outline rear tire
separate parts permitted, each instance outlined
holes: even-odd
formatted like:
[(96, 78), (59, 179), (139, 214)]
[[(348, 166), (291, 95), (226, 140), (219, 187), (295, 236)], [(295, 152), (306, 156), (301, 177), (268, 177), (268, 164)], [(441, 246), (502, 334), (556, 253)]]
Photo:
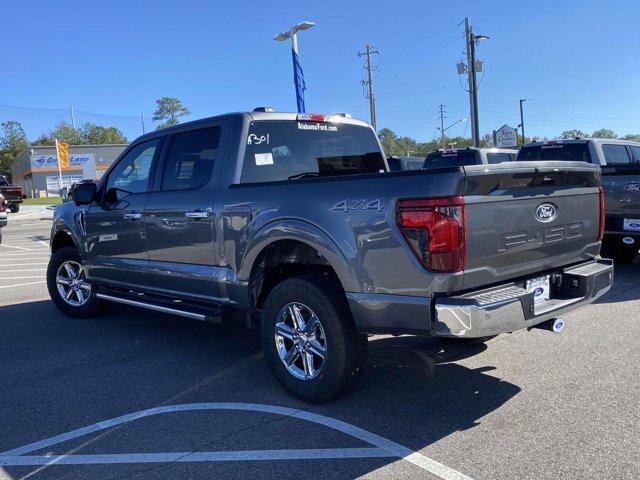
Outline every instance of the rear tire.
[(63, 247), (51, 255), (47, 270), (47, 286), (52, 301), (61, 312), (69, 316), (79, 318), (89, 318), (95, 316), (104, 311), (108, 303), (97, 298), (95, 290), (85, 281), (81, 257), (74, 247)]
[[(345, 393), (356, 384), (365, 366), (368, 349), (367, 337), (357, 332), (343, 291), (324, 277), (311, 275), (287, 279), (276, 286), (268, 296), (262, 313), (261, 330), (262, 345), (268, 364), (281, 385), (293, 395), (307, 402), (322, 403)], [(320, 323), (313, 333), (304, 328), (315, 324)], [(293, 319), (298, 315), (299, 322)]]
[(9, 207), (10, 212), (12, 213), (16, 213), (18, 212), (20, 208), (19, 204), (10, 204)]
[(602, 255), (607, 258), (612, 258), (617, 263), (630, 263), (635, 259), (638, 254), (640, 249), (640, 245), (638, 245), (638, 240), (632, 245), (624, 244), (621, 237), (617, 237), (609, 239), (604, 239), (602, 250)]

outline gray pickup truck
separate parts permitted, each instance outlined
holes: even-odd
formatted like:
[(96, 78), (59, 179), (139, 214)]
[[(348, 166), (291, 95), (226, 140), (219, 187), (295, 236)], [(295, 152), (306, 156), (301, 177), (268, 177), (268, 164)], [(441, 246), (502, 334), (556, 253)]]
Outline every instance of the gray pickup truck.
[(640, 250), (640, 143), (630, 141), (611, 139), (583, 139), (555, 140), (525, 144), (518, 154), (517, 161), (577, 161), (600, 165), (602, 172), (602, 182), (605, 192), (606, 215), (605, 234), (603, 241), (603, 253), (621, 263), (632, 262)]
[(427, 171), (390, 172), (376, 134), (368, 124), (342, 115), (297, 114), (255, 111), (214, 117), (146, 134), (132, 142), (99, 182), (75, 184), (71, 201), (56, 208), (51, 235), (51, 257), (47, 273), (48, 290), (55, 305), (69, 316), (88, 317), (99, 313), (110, 301), (213, 322), (236, 318), (260, 329), (265, 357), (278, 380), (288, 391), (307, 401), (322, 402), (350, 389), (365, 365), (368, 333), (410, 334), (477, 339), (541, 325), (563, 327), (558, 317), (603, 295), (613, 283), (612, 262), (599, 256), (603, 222), (599, 167), (579, 163), (561, 164), (531, 163), (469, 166)]

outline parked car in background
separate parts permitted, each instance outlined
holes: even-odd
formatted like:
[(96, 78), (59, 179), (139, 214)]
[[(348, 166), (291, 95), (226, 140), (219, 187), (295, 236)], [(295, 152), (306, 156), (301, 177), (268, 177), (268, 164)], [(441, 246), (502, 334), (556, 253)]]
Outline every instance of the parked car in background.
[(0, 174), (0, 192), (4, 197), (9, 209), (13, 213), (19, 212), (20, 205), (23, 201), (25, 197), (22, 187), (10, 185), (6, 177)]
[(389, 171), (396, 171), (419, 170), (424, 167), (424, 157), (402, 156), (392, 156), (386, 158), (389, 166)]
[(517, 161), (576, 161), (599, 165), (602, 172), (602, 183), (605, 191), (606, 213), (605, 236), (603, 242), (603, 253), (621, 263), (632, 262), (640, 250), (640, 143), (621, 140), (583, 138), (585, 139), (556, 140), (526, 144), (521, 149), (517, 157)]
[(7, 216), (7, 206), (4, 198), (1, 194), (0, 197), (0, 245), (2, 242), (2, 231), (1, 229), (6, 226), (8, 221)]
[(514, 149), (484, 148), (467, 147), (463, 148), (438, 150), (430, 153), (426, 156), (423, 168), (427, 169), (456, 166), (462, 166), (486, 164), (496, 164), (514, 161), (518, 151)]
[(56, 207), (51, 233), (51, 252), (46, 281), (52, 301), (65, 314), (76, 317), (94, 317), (109, 301), (216, 323), (235, 318), (260, 328), (265, 358), (280, 383), (290, 392), (306, 401), (323, 402), (352, 388), (366, 364), (367, 333), (388, 333), (476, 339), (538, 326), (562, 330), (561, 315), (589, 303), (608, 291), (613, 281), (612, 261), (598, 256), (604, 220), (598, 167), (582, 163), (473, 165), (437, 171), (390, 172), (378, 139), (370, 124), (340, 115), (277, 113), (264, 110), (223, 115), (158, 130), (134, 140), (96, 184), (80, 183), (73, 188), (73, 202)]

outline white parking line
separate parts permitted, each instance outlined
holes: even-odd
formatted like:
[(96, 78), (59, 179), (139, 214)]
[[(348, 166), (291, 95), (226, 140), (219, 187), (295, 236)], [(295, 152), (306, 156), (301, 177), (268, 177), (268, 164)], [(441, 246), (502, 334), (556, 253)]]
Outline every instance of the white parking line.
[[(9, 285), (0, 286), (0, 289), (12, 288), (16, 287), (39, 284), (47, 282), (45, 281), (47, 280), (42, 280), (40, 281), (30, 282), (28, 283), (24, 283)], [(42, 278), (40, 277), (33, 277), (36, 278)]]
[(29, 269), (5, 270), (3, 269), (0, 273), (1, 274), (8, 273), (21, 272), (25, 272), (42, 271), (47, 269), (45, 267), (41, 267), (39, 268), (33, 269)]
[(45, 265), (48, 265), (48, 262), (33, 262), (29, 263), (22, 263), (8, 264), (0, 263), (0, 266), (5, 267), (25, 266)]
[(36, 279), (43, 278), (44, 276), (44, 272), (42, 275), (34, 276), (27, 276), (7, 277), (0, 277), (0, 281), (7, 280), (17, 280)]
[[(364, 455), (377, 457), (382, 455), (382, 451), (387, 452), (384, 456), (401, 458), (445, 480), (472, 480), (468, 476), (449, 467), (397, 443), (348, 423), (329, 417), (297, 409), (262, 404), (240, 403), (195, 403), (157, 407), (128, 414), (81, 428), (10, 450), (0, 454), (0, 465), (52, 465), (58, 463), (72, 464), (93, 463), (106, 463), (99, 460), (119, 460), (111, 463), (137, 463), (142, 460), (157, 462), (273, 460), (329, 458), (360, 458)], [(143, 418), (164, 413), (206, 410), (221, 410), (252, 411), (280, 415), (307, 421), (328, 427), (377, 447), (372, 449), (321, 449), (299, 450), (271, 450), (236, 452), (187, 452), (177, 453), (98, 455), (75, 455), (21, 456), (26, 454), (92, 433)], [(249, 458), (232, 458), (243, 453)], [(331, 457), (319, 457), (323, 452)]]
[(0, 247), (8, 248), (12, 248), (22, 250), (29, 250), (31, 249), (20, 247), (7, 245), (5, 244), (0, 244)]
[(381, 458), (396, 457), (396, 455), (380, 448), (338, 448), (334, 449), (304, 449), (282, 450), (227, 451), (211, 452), (176, 452), (154, 453), (116, 454), (47, 456), (14, 456), (0, 457), (0, 465), (63, 465), (119, 464), (134, 463), (196, 462), (249, 461), (257, 461), (325, 459), (372, 458)]

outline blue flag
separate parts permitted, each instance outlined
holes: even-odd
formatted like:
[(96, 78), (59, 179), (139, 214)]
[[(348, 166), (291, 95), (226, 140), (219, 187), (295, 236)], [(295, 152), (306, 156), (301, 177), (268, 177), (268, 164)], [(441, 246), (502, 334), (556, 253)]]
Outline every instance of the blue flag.
[(292, 48), (293, 65), (294, 73), (294, 83), (296, 91), (297, 108), (299, 113), (306, 113), (305, 107), (304, 92), (307, 89), (302, 68), (300, 62), (299, 57)]

